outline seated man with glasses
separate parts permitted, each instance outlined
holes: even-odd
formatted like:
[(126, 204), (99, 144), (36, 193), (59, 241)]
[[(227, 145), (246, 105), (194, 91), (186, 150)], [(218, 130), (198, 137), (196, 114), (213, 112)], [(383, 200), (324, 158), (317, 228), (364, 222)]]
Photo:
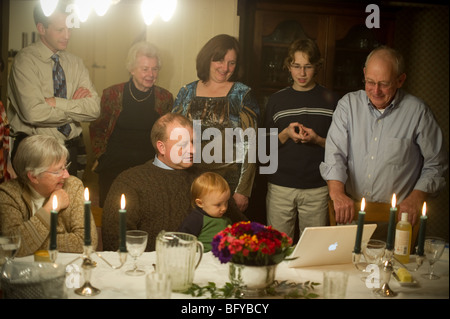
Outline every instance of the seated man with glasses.
[[(13, 163), (17, 174), (17, 179), (10, 180), (0, 185), (0, 232), (7, 235), (17, 234), (21, 235), (21, 245), (16, 256), (26, 256), (34, 253), (38, 250), (48, 250), (50, 237), (50, 217), (53, 201), (53, 194), (57, 197), (58, 206), (56, 210), (58, 214), (57, 233), (57, 250), (63, 252), (82, 253), (84, 243), (84, 186), (79, 178), (69, 175), (67, 169), (71, 163), (67, 164), (68, 150), (53, 137), (42, 135), (33, 135), (26, 138), (20, 143)], [(94, 220), (91, 215), (91, 233), (92, 247), (96, 248), (98, 239)]]
[(442, 132), (437, 123), (432, 112), (423, 101), (401, 89), (406, 79), (404, 61), (400, 53), (386, 46), (382, 46), (369, 53), (364, 67), (365, 89), (345, 95), (338, 103), (326, 141), (324, 162), (320, 166), (322, 177), (327, 180), (331, 199), (333, 200), (337, 223), (347, 223), (353, 221), (354, 211), (354, 201), (360, 201), (363, 196), (367, 202), (381, 202), (390, 203), (392, 197), (395, 192), (399, 203), (398, 208), (399, 215), (404, 212), (409, 213), (409, 221), (413, 226), (417, 221), (426, 197), (441, 190), (445, 184), (444, 172), (448, 169), (448, 157), (444, 144)]

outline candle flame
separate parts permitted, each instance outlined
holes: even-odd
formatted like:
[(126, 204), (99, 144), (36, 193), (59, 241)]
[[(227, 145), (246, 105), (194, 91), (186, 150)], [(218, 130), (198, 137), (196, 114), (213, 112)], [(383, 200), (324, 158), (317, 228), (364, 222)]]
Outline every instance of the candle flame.
[(52, 207), (55, 212), (58, 206), (57, 196), (55, 194), (53, 197)]
[(121, 209), (124, 210), (125, 208), (126, 201), (125, 200), (125, 196), (123, 193), (121, 196)]
[(87, 187), (86, 186), (84, 193), (84, 195), (85, 201), (89, 201), (89, 191)]
[(422, 216), (426, 216), (426, 202), (424, 202), (422, 212)]
[(362, 198), (361, 203), (361, 211), (364, 211), (365, 207), (365, 198)]
[(395, 208), (396, 206), (396, 196), (394, 192), (392, 199), (392, 203), (391, 201), (392, 208)]

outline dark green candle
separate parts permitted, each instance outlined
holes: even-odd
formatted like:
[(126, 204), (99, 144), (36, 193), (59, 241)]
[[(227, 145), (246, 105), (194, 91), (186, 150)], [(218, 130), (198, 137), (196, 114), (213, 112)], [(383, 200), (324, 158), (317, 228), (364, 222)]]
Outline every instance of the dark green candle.
[(364, 225), (365, 213), (364, 209), (365, 207), (365, 199), (363, 198), (361, 202), (361, 209), (359, 212), (356, 237), (354, 251), (354, 253), (359, 254), (361, 253), (361, 244), (362, 236)]
[(124, 194), (122, 194), (121, 199), (121, 208), (119, 211), (119, 233), (120, 237), (119, 250), (121, 252), (127, 252), (126, 245), (126, 217), (125, 202), (125, 198)]
[(88, 188), (85, 188), (85, 191), (84, 195), (85, 199), (84, 206), (84, 245), (86, 246), (90, 246), (91, 244), (91, 203), (89, 200), (89, 193)]
[(396, 197), (394, 193), (392, 200), (392, 206), (390, 209), (390, 216), (389, 221), (387, 238), (386, 247), (387, 250), (393, 250), (394, 248), (394, 242), (396, 223), (396, 217), (397, 213), (396, 202)]
[(424, 203), (422, 212), (422, 216), (420, 218), (420, 225), (418, 239), (418, 250), (417, 254), (420, 256), (423, 256), (424, 254), (424, 247), (426, 228), (427, 221), (426, 210), (426, 203)]
[(49, 249), (52, 250), (56, 250), (57, 248), (57, 229), (56, 231), (58, 217), (58, 213), (56, 210), (58, 206), (57, 199), (57, 198), (54, 194), (53, 199), (50, 224), (50, 244)]

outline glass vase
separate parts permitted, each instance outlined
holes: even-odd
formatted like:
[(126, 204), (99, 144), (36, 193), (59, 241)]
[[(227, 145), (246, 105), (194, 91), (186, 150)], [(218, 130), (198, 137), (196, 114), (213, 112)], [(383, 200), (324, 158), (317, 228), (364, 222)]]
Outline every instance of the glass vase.
[(240, 289), (240, 293), (242, 297), (258, 297), (266, 295), (266, 289), (270, 287), (274, 283), (277, 264), (273, 265), (263, 266), (250, 266), (242, 264), (229, 263), (229, 277), (232, 284)]

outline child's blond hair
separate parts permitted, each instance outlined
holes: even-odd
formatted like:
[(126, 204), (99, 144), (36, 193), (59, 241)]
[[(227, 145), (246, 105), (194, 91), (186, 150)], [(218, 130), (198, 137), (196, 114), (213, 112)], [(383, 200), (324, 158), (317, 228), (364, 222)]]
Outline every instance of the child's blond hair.
[(226, 180), (220, 175), (216, 173), (210, 172), (206, 172), (197, 177), (193, 182), (191, 186), (191, 204), (194, 209), (196, 205), (195, 200), (204, 196), (204, 195), (214, 191), (221, 193), (221, 194), (231, 190)]

